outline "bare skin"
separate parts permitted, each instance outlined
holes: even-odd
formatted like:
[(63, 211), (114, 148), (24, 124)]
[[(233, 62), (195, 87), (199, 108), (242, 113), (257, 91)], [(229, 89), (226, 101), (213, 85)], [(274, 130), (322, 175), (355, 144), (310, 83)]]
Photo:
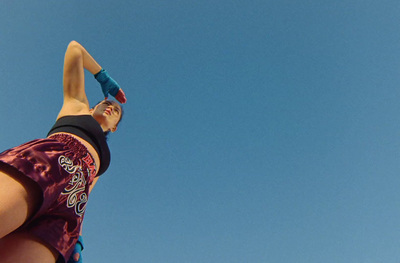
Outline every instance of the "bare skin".
[(30, 235), (26, 233), (22, 232), (18, 232), (7, 236), (0, 240), (0, 248), (1, 262), (4, 263), (27, 262), (31, 262), (52, 263), (56, 262), (58, 256), (58, 252), (42, 243), (41, 241)]
[[(7, 171), (0, 171), (0, 254), (2, 263), (14, 262), (47, 263), (54, 263), (58, 257), (58, 252), (54, 249), (28, 233), (17, 229), (29, 219), (33, 215), (40, 205), (42, 201), (42, 194), (40, 189), (34, 182), (15, 171), (11, 170)], [(84, 68), (94, 74), (100, 71), (101, 67), (83, 47), (79, 43), (72, 41), (69, 45), (66, 51), (64, 61), (63, 89), (64, 93), (64, 102), (58, 118), (70, 115), (92, 115), (99, 123), (104, 131), (115, 132), (121, 113), (121, 109), (118, 104), (104, 101), (93, 109), (90, 109), (88, 100), (86, 96), (84, 82)], [(98, 154), (90, 144), (78, 137), (74, 136), (76, 138), (87, 147), (94, 159), (96, 167), (100, 168), (100, 160)], [(97, 176), (90, 187), (90, 192), (98, 180)]]
[(26, 221), (38, 207), (41, 201), (41, 191), (37, 185), (29, 179), (13, 171), (9, 170), (10, 171), (0, 172), (0, 220), (1, 224), (0, 231), (0, 238), (2, 238), (16, 229)]

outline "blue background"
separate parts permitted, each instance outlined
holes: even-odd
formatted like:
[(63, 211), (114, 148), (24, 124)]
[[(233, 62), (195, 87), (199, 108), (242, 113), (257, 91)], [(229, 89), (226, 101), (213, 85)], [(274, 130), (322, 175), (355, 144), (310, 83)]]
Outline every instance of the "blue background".
[[(84, 262), (206, 263), (261, 262), (285, 263), (400, 262), (400, 176), (400, 117), (400, 1), (347, 0), (341, 1), (204, 0), (60, 1), (17, 1), (5, 0), (0, 11), (0, 124), (0, 148), (5, 149), (35, 138), (44, 137), (54, 121), (62, 104), (62, 79), (63, 55), (70, 40), (78, 40), (124, 89), (128, 98), (125, 108), (126, 115), (117, 132), (111, 136), (112, 165), (92, 193), (84, 222)], [(92, 105), (103, 99), (100, 88), (91, 75), (86, 75), (86, 90)]]

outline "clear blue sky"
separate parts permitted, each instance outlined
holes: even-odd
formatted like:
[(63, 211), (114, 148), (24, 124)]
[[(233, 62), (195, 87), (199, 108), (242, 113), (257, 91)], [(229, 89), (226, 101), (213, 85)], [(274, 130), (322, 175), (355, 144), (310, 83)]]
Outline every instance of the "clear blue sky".
[[(400, 1), (347, 0), (343, 1), (268, 1), (206, 0), (136, 1), (7, 1), (0, 8), (0, 77), (1, 81), (0, 148), (5, 149), (44, 135), (52, 125), (62, 104), (62, 68), (65, 49), (70, 40), (81, 42), (123, 87), (127, 94), (126, 115), (118, 131), (111, 136), (112, 161), (110, 169), (100, 180), (90, 199), (84, 225), (84, 262), (197, 263), (339, 263), (398, 263), (400, 259)], [(102, 99), (102, 93), (92, 76), (87, 75), (86, 93), (93, 104)]]

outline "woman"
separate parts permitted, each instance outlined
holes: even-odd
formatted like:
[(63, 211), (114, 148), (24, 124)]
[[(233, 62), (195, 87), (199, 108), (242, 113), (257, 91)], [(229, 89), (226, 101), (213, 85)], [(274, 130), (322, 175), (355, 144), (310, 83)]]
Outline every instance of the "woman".
[[(108, 94), (113, 95), (121, 104), (126, 102), (125, 94), (119, 86), (79, 43), (72, 41), (68, 46), (65, 55), (63, 80), (64, 102), (56, 122), (46, 139), (38, 139), (8, 150), (0, 154), (0, 258), (1, 262), (38, 262), (42, 263), (53, 262), (64, 262), (69, 259), (78, 240), (87, 201), (89, 193), (102, 173), (108, 168), (110, 157), (105, 134), (116, 130), (122, 115), (122, 109), (118, 103), (107, 100)], [(105, 100), (90, 109), (84, 86), (84, 68), (92, 73), (101, 85)]]

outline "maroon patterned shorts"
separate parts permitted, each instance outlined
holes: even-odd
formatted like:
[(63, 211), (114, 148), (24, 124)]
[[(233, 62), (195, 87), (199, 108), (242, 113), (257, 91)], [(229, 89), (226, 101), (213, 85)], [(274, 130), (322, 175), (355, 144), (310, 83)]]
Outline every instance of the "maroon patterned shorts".
[(37, 183), (42, 190), (43, 194), (43, 201), (38, 211), (21, 228), (39, 238), (57, 250), (60, 254), (58, 262), (66, 262), (70, 256), (78, 239), (89, 193), (89, 188), (96, 174), (93, 158), (85, 146), (73, 137), (66, 134), (56, 134), (44, 139), (37, 139), (5, 151), (0, 154), (0, 170), (15, 169), (24, 175), (30, 178)]

